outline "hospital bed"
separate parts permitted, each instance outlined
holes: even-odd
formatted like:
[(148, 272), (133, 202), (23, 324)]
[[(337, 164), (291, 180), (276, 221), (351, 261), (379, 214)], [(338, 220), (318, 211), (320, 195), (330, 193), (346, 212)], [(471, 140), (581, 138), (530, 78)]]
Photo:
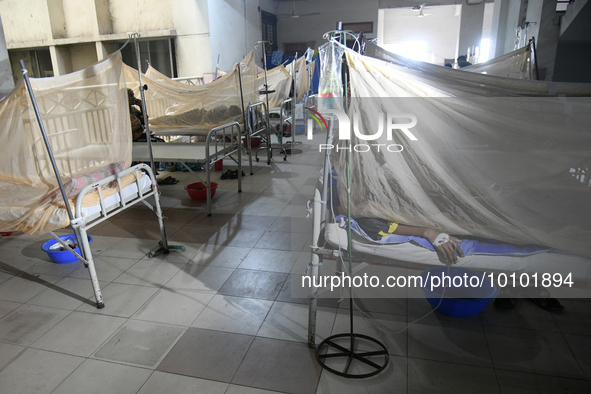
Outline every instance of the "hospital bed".
[[(155, 161), (169, 161), (182, 163), (192, 174), (206, 185), (207, 193), (207, 215), (212, 216), (211, 185), (211, 166), (218, 161), (236, 154), (238, 167), (238, 192), (241, 192), (242, 180), (242, 135), (240, 126), (236, 121), (210, 129), (203, 142), (177, 143), (173, 142), (167, 143), (152, 143), (152, 156)], [(134, 161), (150, 160), (150, 153), (147, 144), (142, 142), (134, 142), (132, 156)], [(198, 163), (204, 166), (206, 174), (204, 182), (187, 164), (189, 163)], [(191, 130), (180, 129), (177, 133), (182, 132), (189, 136), (202, 135), (201, 130), (196, 133)]]

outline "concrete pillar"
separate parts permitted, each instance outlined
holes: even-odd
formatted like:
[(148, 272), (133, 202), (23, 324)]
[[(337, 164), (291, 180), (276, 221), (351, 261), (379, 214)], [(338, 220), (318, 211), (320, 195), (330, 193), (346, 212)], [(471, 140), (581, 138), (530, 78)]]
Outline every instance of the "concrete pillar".
[(108, 56), (113, 53), (117, 50), (117, 46), (116, 44), (107, 42), (107, 43), (99, 41), (95, 43), (96, 45), (97, 61), (100, 61), (104, 59)]
[(70, 52), (68, 48), (63, 46), (57, 46), (53, 45), (49, 47), (51, 57), (54, 76), (64, 75), (72, 72), (72, 64), (71, 59)]
[(485, 2), (473, 5), (463, 4), (462, 6), (459, 39), (459, 55), (466, 55), (468, 47), (480, 47), (481, 43), (484, 11)]
[(550, 0), (543, 0), (543, 3), (540, 16), (540, 20), (538, 24), (538, 35), (536, 38), (536, 43), (538, 67), (540, 71), (540, 79), (548, 80), (552, 80), (554, 70), (560, 26), (557, 24), (556, 11), (556, 1)]
[(1, 96), (14, 88), (14, 82), (10, 60), (8, 54), (6, 42), (2, 25), (2, 21), (0, 17), (0, 96)]
[(518, 26), (524, 27), (523, 25), (525, 21), (528, 0), (494, 0), (494, 6), (491, 48), (491, 56), (497, 57), (515, 50), (516, 30)]

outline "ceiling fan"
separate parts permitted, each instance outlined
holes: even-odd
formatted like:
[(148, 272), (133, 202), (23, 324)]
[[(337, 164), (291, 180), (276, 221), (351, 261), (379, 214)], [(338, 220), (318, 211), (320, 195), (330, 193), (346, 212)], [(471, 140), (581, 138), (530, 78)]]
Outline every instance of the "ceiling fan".
[(418, 10), (418, 17), (422, 17), (427, 16), (432, 14), (428, 14), (424, 13), (424, 9), (428, 7), (430, 7), (440, 5), (439, 3), (423, 3), (423, 4), (411, 6), (411, 10), (417, 12)]
[(295, 0), (293, 0), (293, 9), (291, 14), (279, 14), (278, 16), (282, 18), (296, 18), (315, 15), (321, 14), (319, 12), (303, 14), (298, 14), (296, 13), (295, 4)]
[(418, 17), (423, 17), (431, 14), (425, 14), (423, 10), (424, 5), (414, 5), (416, 6), (412, 6), (411, 9), (413, 11), (417, 11), (419, 12)]

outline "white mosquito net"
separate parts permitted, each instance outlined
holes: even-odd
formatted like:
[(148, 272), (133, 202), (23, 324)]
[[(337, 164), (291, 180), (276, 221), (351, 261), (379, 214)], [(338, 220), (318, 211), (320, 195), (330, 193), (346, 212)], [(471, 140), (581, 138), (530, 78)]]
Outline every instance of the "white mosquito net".
[(524, 79), (536, 79), (536, 73), (532, 57), (532, 43), (529, 44), (512, 52), (508, 53), (485, 62), (461, 68), (461, 71), (466, 71), (509, 78)]
[[(537, 244), (591, 257), (591, 222), (589, 164), (591, 145), (591, 97), (552, 96), (552, 92), (571, 92), (574, 96), (591, 95), (591, 85), (516, 80), (515, 89), (502, 78), (469, 73), (432, 72), (428, 64), (413, 63), (411, 68), (360, 55), (331, 42), (326, 50), (337, 53), (324, 58), (340, 59), (340, 53), (345, 52), (349, 71), (351, 99), (348, 110), (352, 115), (349, 165), (351, 173), (351, 208), (353, 217), (377, 217), (411, 225), (432, 227), (451, 234), (477, 236), (518, 244)], [(341, 134), (338, 149), (332, 149), (331, 160), (338, 177), (338, 195), (341, 202), (346, 201), (346, 152)], [(323, 65), (322, 79), (337, 74), (341, 67), (338, 61)], [(477, 78), (478, 83), (459, 81), (453, 77), (459, 74)], [(321, 80), (321, 89), (331, 86), (331, 81)], [(380, 129), (380, 118), (383, 126), (381, 137), (373, 139)], [(388, 122), (398, 124), (388, 133)], [(321, 97), (331, 97), (330, 93), (321, 90)], [(518, 96), (526, 91), (531, 97)], [(534, 98), (532, 92), (541, 92)]]
[[(57, 166), (72, 205), (85, 179), (93, 178), (94, 174), (103, 177), (129, 167), (131, 160), (131, 131), (126, 89), (120, 52), (116, 52), (105, 60), (86, 69), (59, 77), (31, 79), (31, 83)], [(39, 234), (67, 226), (69, 221), (58, 186), (26, 86), (22, 80), (11, 93), (0, 101), (0, 146), (4, 151), (0, 156), (0, 231), (21, 231), (34, 234)]]
[[(152, 78), (146, 75), (142, 75), (142, 83), (149, 87), (144, 92), (150, 127), (155, 128), (180, 128), (185, 127), (209, 129), (219, 125), (233, 121), (242, 122), (242, 102), (238, 67), (234, 69), (216, 80), (204, 85), (188, 86), (157, 76)], [(242, 76), (242, 82), (245, 105), (258, 100), (259, 95), (256, 89), (257, 80), (256, 75), (256, 66), (252, 52), (239, 63)], [(125, 74), (128, 85), (136, 94), (139, 99), (139, 79), (137, 70), (125, 65)]]

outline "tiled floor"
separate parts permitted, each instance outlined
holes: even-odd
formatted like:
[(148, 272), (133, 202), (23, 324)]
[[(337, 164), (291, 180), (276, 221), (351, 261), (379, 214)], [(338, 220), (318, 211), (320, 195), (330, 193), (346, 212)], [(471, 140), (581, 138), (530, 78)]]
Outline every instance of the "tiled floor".
[[(513, 310), (498, 310), (492, 304), (476, 317), (458, 320), (434, 313), (406, 328), (407, 324), (430, 311), (425, 299), (364, 299), (357, 302), (366, 312), (355, 311), (355, 331), (378, 338), (387, 346), (390, 359), (386, 371), (368, 379), (348, 380), (321, 369), (307, 343), (308, 310), (305, 298), (291, 298), (290, 283), (300, 278), (308, 261), (311, 225), (306, 219), (305, 202), (310, 199), (323, 158), (316, 150), (322, 136), (317, 134), (313, 142), (306, 141), (285, 163), (279, 156), (269, 167), (264, 159), (255, 164), (255, 176), (246, 175), (240, 195), (235, 180), (220, 180), (211, 218), (205, 215), (205, 204), (190, 200), (182, 187), (193, 180), (188, 173), (173, 173), (182, 182), (161, 187), (166, 228), (170, 243), (184, 245), (188, 250), (150, 259), (146, 255), (156, 244), (160, 234), (154, 214), (143, 208), (133, 208), (91, 230), (93, 251), (106, 307), (97, 311), (87, 271), (81, 264), (55, 265), (39, 249), (46, 236), (11, 235), (0, 239), (0, 394), (52, 393), (183, 394), (189, 393), (236, 394), (305, 393), (587, 393), (591, 392), (591, 302), (584, 300), (562, 300), (567, 309), (558, 315), (547, 312), (522, 299)], [(318, 303), (317, 340), (349, 330), (349, 304), (326, 298)]]

